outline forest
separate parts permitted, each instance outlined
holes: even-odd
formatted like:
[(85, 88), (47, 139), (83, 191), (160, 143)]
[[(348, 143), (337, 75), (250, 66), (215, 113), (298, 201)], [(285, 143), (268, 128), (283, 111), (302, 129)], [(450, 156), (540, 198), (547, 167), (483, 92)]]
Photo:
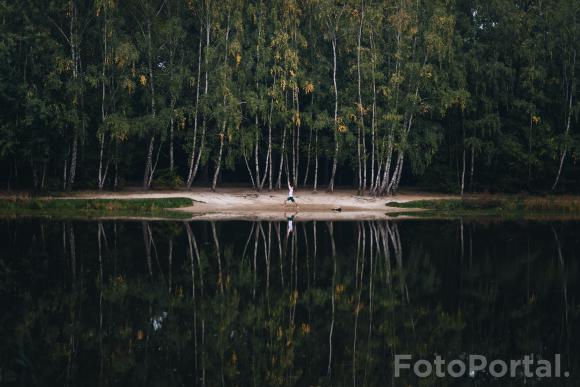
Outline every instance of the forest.
[(224, 184), (237, 184), (260, 191), (283, 188), (289, 182), (304, 189), (321, 190), (344, 186), (372, 195), (395, 194), (400, 186), (451, 192), (580, 192), (580, 167), (575, 163), (580, 150), (579, 107), (576, 75), (580, 2), (573, 0), (209, 0), (0, 0), (0, 187), (41, 192), (80, 189), (119, 190), (128, 185), (140, 185), (143, 189), (209, 187), (214, 190)]

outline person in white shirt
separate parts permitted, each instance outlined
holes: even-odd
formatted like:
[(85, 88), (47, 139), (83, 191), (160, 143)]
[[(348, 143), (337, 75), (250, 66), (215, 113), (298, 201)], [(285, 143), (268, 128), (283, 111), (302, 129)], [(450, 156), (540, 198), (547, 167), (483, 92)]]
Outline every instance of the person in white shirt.
[(294, 187), (288, 181), (288, 196), (284, 203), (285, 208), (286, 207), (289, 201), (293, 202), (296, 208), (298, 209), (299, 207), (294, 198), (293, 191), (294, 193)]

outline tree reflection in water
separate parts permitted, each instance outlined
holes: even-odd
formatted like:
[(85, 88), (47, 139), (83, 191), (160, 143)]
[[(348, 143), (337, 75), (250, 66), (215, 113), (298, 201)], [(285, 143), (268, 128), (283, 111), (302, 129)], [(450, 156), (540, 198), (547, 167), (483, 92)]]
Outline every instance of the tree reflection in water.
[[(578, 266), (575, 246), (578, 223), (482, 223), (463, 221), (409, 221), (303, 222), (293, 218), (292, 233), (284, 222), (92, 222), (4, 221), (0, 223), (5, 242), (0, 248), (0, 291), (3, 307), (0, 332), (1, 355), (0, 376), (4, 384), (123, 385), (336, 385), (371, 386), (419, 384), (412, 374), (393, 379), (393, 355), (402, 353), (429, 359), (438, 354), (452, 360), (474, 352), (491, 358), (518, 359), (530, 353), (547, 358), (561, 352), (563, 367), (574, 374), (580, 358), (570, 350), (578, 344), (573, 327), (578, 324)], [(453, 380), (426, 379), (420, 385), (453, 385)]]

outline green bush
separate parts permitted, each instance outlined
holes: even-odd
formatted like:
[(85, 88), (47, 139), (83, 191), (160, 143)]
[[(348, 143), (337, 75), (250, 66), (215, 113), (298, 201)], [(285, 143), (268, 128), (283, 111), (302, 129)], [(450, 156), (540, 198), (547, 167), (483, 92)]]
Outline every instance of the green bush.
[(177, 174), (175, 170), (172, 171), (168, 169), (158, 170), (157, 176), (154, 179), (151, 186), (155, 189), (177, 189), (183, 187), (184, 183), (182, 178)]

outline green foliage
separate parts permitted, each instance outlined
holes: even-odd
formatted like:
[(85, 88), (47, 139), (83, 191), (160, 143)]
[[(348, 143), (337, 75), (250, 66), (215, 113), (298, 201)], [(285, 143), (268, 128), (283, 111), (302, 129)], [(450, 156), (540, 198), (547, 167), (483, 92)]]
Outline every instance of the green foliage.
[(177, 174), (175, 170), (164, 169), (166, 170), (160, 170), (157, 174), (153, 182), (153, 189), (169, 189), (173, 190), (182, 188), (184, 183), (181, 177)]
[(461, 199), (450, 199), (422, 200), (406, 202), (387, 202), (386, 206), (402, 208), (418, 209), (426, 209), (426, 213), (416, 213), (419, 215), (439, 215), (443, 214), (455, 216), (472, 216), (487, 215), (512, 216), (525, 214), (527, 216), (531, 216), (544, 214), (563, 215), (580, 213), (580, 200), (573, 197), (545, 196), (546, 197), (524, 196), (488, 196), (483, 195), (479, 196), (465, 197)]
[[(356, 185), (358, 178), (351, 170), (361, 163), (369, 173), (403, 155), (403, 183), (418, 182), (456, 192), (462, 181), (457, 176), (466, 175), (465, 186), (472, 190), (543, 191), (551, 187), (562, 160), (562, 190), (580, 191), (576, 161), (580, 152), (578, 83), (580, 39), (577, 19), (580, 7), (574, 0), (523, 3), (510, 1), (449, 1), (349, 2), (319, 1), (311, 2), (223, 1), (217, 8), (213, 2), (172, 0), (69, 2), (32, 1), (13, 3), (3, 1), (0, 10), (0, 156), (1, 178), (11, 185), (42, 190), (64, 187), (75, 160), (76, 186), (94, 188), (97, 174), (108, 168), (104, 188), (119, 188), (119, 181), (134, 181), (142, 176), (143, 160), (151, 157), (165, 176), (153, 176), (153, 184), (177, 187), (177, 176), (168, 177), (164, 170), (170, 168), (186, 178), (192, 154), (211, 172), (219, 166), (246, 174), (246, 159), (254, 171), (255, 156), (262, 172), (270, 160), (276, 177), (280, 159), (287, 159), (303, 175), (310, 159), (317, 157), (325, 176), (334, 158), (335, 138), (338, 142), (338, 173), (342, 184)], [(269, 161), (266, 154), (270, 139), (273, 152)]]
[(191, 206), (191, 200), (186, 198), (140, 199), (69, 199), (46, 198), (42, 199), (0, 199), (0, 214), (4, 216), (44, 216), (58, 218), (80, 218), (96, 216), (149, 216), (178, 217), (182, 215), (168, 210), (175, 208)]

